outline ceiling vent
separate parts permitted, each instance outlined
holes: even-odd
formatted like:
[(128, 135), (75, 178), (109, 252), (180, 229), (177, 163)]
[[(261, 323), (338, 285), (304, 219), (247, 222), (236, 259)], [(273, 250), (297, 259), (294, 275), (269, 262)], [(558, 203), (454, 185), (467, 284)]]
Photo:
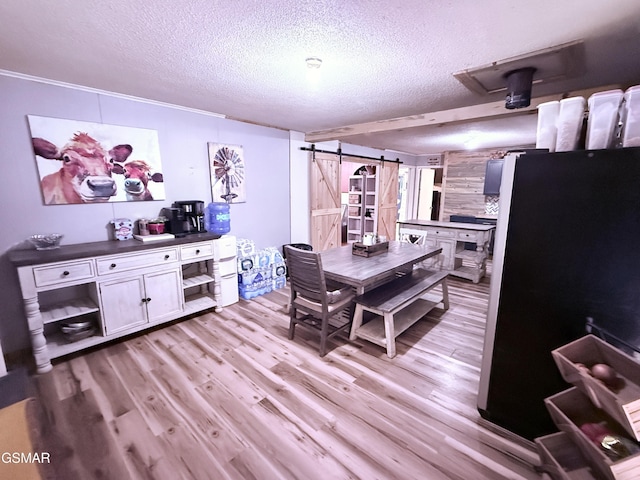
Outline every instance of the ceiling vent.
[[(580, 40), (552, 47), (527, 54), (498, 61), (491, 64), (461, 71), (454, 74), (455, 78), (471, 91), (478, 94), (485, 95), (502, 92), (506, 92), (513, 87), (507, 81), (510, 74), (528, 69), (533, 69), (534, 73), (532, 80), (532, 85), (545, 84), (580, 76), (585, 72), (584, 51), (584, 43)], [(513, 76), (511, 82), (515, 82), (518, 76)]]

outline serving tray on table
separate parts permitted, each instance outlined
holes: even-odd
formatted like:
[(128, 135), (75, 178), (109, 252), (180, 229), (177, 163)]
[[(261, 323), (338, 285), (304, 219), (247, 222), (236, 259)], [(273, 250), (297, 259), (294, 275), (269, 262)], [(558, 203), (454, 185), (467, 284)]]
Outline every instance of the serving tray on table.
[(362, 243), (358, 242), (353, 243), (352, 248), (352, 254), (359, 256), (368, 257), (377, 255), (382, 254), (387, 252), (389, 248), (389, 241), (385, 242), (382, 242), (371, 245), (366, 245)]

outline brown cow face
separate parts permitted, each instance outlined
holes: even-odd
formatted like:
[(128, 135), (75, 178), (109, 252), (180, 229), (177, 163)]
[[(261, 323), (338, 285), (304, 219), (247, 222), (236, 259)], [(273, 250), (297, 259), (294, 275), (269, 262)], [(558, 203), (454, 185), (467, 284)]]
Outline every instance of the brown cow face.
[(85, 134), (77, 134), (72, 140), (60, 150), (60, 157), (63, 163), (63, 176), (73, 185), (73, 189), (84, 202), (103, 202), (108, 201), (110, 197), (116, 193), (116, 183), (111, 177), (113, 162), (101, 145), (92, 138)]
[(45, 177), (42, 182), (45, 198), (54, 198), (58, 200), (53, 203), (82, 203), (105, 202), (116, 193), (117, 188), (115, 182), (111, 177), (114, 161), (125, 161), (132, 150), (129, 145), (120, 145), (108, 152), (95, 140), (85, 133), (75, 133), (70, 142), (60, 149), (50, 142), (40, 138), (33, 138), (33, 144), (35, 153), (45, 158), (58, 160), (62, 161), (62, 167), (57, 173), (49, 176), (57, 179)]
[(113, 172), (117, 174), (122, 174), (125, 178), (124, 187), (128, 200), (153, 200), (153, 196), (147, 188), (149, 181), (159, 182), (163, 182), (163, 175), (160, 173), (151, 174), (149, 165), (143, 160), (131, 160), (122, 165), (118, 164), (114, 165)]

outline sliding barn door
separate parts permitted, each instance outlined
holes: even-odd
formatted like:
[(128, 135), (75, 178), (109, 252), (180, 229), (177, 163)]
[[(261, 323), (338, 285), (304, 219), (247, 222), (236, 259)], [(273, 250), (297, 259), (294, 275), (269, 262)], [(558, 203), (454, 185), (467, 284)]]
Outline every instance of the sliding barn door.
[(377, 231), (378, 235), (386, 236), (388, 240), (394, 240), (396, 236), (396, 225), (398, 210), (398, 197), (399, 189), (398, 185), (399, 163), (382, 162), (377, 168), (378, 184), (378, 212)]
[(311, 196), (310, 200), (311, 206), (311, 243), (314, 251), (323, 251), (341, 245), (341, 215), (342, 217), (340, 186), (340, 162), (338, 154), (315, 153), (315, 158), (311, 153), (311, 166), (310, 170), (311, 186)]

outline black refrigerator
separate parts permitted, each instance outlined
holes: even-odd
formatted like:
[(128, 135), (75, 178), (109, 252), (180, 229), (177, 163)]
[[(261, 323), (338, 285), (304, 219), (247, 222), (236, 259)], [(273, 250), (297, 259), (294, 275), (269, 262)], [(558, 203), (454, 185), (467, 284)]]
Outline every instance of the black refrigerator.
[(544, 405), (544, 398), (568, 388), (552, 359), (551, 351), (588, 333), (607, 335), (606, 340), (633, 356), (633, 347), (640, 347), (640, 148), (553, 153), (511, 154), (505, 158), (500, 195), (486, 331), (477, 409), (482, 417), (529, 440), (557, 431)]

